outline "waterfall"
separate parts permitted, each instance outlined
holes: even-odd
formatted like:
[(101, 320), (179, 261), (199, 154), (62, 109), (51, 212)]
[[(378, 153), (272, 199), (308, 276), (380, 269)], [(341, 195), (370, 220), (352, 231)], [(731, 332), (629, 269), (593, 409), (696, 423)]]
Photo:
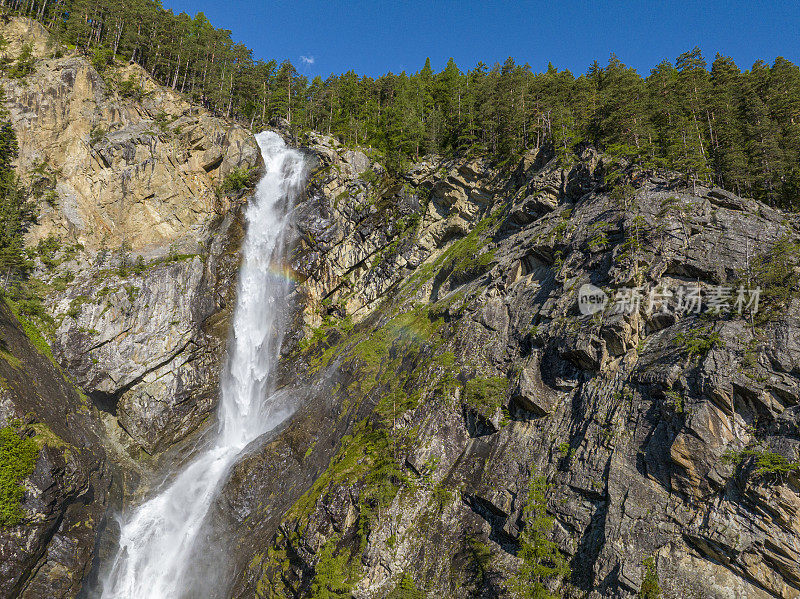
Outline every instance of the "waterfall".
[(282, 422), (288, 415), (286, 408), (268, 398), (273, 393), (271, 373), (278, 358), (282, 339), (281, 315), (289, 284), (283, 264), (285, 239), (292, 203), (305, 181), (306, 166), (302, 153), (286, 147), (279, 135), (263, 131), (256, 136), (265, 164), (265, 172), (246, 211), (247, 231), (243, 245), (237, 298), (226, 364), (222, 374), (218, 432), (189, 464), (150, 498), (122, 518), (119, 546), (103, 577), (100, 595), (101, 599), (178, 599), (187, 591), (191, 557), (210, 507), (231, 467), (247, 444)]

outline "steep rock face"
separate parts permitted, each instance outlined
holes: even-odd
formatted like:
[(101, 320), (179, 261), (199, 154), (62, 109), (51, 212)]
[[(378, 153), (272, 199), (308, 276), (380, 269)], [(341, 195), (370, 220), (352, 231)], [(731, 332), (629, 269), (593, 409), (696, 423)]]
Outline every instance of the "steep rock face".
[(99, 429), (98, 416), (86, 397), (80, 394), (47, 357), (34, 347), (4, 302), (0, 304), (0, 427), (19, 423), (22, 435), (32, 434), (39, 448), (34, 471), (24, 482), (23, 518), (17, 525), (0, 527), (0, 594), (4, 597), (40, 598), (75, 597), (92, 563), (95, 538), (103, 524), (110, 486), (109, 468), (103, 447), (94, 431)]
[[(6, 104), (20, 144), (20, 169), (27, 172), (39, 171), (55, 180), (52, 208), (44, 213), (41, 223), (32, 234), (33, 241), (53, 234), (96, 251), (102, 247), (113, 250), (125, 243), (132, 251), (163, 255), (171, 243), (184, 251), (203, 241), (216, 217), (228, 208), (217, 196), (214, 189), (234, 167), (253, 168), (260, 165), (260, 154), (252, 135), (241, 127), (212, 116), (185, 101), (181, 95), (154, 83), (139, 66), (110, 67), (101, 75), (84, 57), (71, 55), (55, 59), (55, 43), (41, 37), (48, 34), (25, 19), (12, 19), (9, 29), (17, 29), (29, 23), (31, 36), (40, 50), (35, 72), (21, 80), (5, 79)], [(119, 82), (131, 80), (137, 92), (121, 93)], [(13, 54), (16, 46), (12, 44), (6, 54)]]
[(82, 270), (53, 305), (54, 313), (62, 315), (53, 349), (60, 362), (99, 405), (116, 416), (119, 423), (138, 445), (151, 454), (165, 449), (194, 430), (211, 415), (216, 404), (220, 370), (235, 287), (241, 223), (237, 214), (232, 213), (214, 229), (219, 238), (204, 252), (151, 263), (139, 271), (121, 273), (118, 266), (93, 265)]
[(242, 194), (220, 195), (217, 188), (234, 169), (250, 170), (254, 179), (262, 164), (259, 148), (249, 131), (189, 104), (180, 94), (158, 85), (137, 65), (109, 66), (100, 74), (84, 56), (66, 54), (35, 21), (14, 18), (2, 29), (10, 43), (5, 54), (14, 58), (24, 43), (33, 43), (36, 70), (22, 80), (4, 79), (5, 102), (20, 143), (19, 172), (43, 200), (40, 219), (26, 240), (39, 256), (36, 277), (47, 294), (46, 306), (55, 322), (50, 340), (56, 359), (97, 404), (113, 414), (134, 443), (150, 453), (161, 451), (203, 424), (216, 403), (217, 379), (227, 331), (225, 314), (235, 287), (236, 247), (242, 233), (238, 215)]
[[(763, 316), (676, 310), (677, 297), (665, 308), (647, 304), (664, 289), (698, 284), (707, 307), (725, 286), (732, 306), (740, 285), (770, 285), (759, 265), (781, 239), (798, 238), (793, 217), (716, 189), (686, 189), (679, 177), (671, 180), (619, 167), (588, 149), (570, 169), (562, 169), (543, 152), (528, 154), (514, 171), (499, 171), (484, 163), (430, 160), (414, 166), (400, 181), (384, 178), (379, 164), (364, 168), (332, 140), (316, 135), (310, 145), (320, 164), (297, 214), (298, 241), (292, 265), (305, 281), (297, 287), (298, 313), (294, 335), (288, 335), (280, 377), (293, 386), (302, 407), (285, 429), (236, 467), (218, 505), (217, 516), (238, 539), (235, 596), (307, 596), (314, 585), (345, 585), (358, 597), (385, 597), (405, 576), (434, 597), (507, 596), (520, 562), (517, 554), (530, 478), (543, 474), (551, 485), (547, 505), (556, 522), (552, 534), (573, 569), (561, 592), (575, 597), (632, 597), (656, 575), (663, 597), (796, 597), (800, 591), (798, 381), (794, 350), (799, 304), (796, 298)], [(643, 299), (628, 312), (581, 315), (577, 290), (588, 282), (614, 296), (635, 287)], [(626, 183), (612, 188), (603, 183), (610, 168), (622, 169)]]

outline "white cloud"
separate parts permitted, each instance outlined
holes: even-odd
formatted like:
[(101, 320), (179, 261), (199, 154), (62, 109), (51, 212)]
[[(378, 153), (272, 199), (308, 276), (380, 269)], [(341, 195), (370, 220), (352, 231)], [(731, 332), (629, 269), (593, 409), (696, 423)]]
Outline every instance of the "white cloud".
[(312, 56), (301, 56), (300, 58), (303, 63), (307, 65), (313, 65), (315, 62), (315, 58)]

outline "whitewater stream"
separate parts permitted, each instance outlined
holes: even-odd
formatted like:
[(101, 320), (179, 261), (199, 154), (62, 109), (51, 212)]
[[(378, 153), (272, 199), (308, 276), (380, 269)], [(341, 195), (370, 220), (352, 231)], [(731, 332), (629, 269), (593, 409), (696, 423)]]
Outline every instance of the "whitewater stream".
[(305, 183), (306, 163), (301, 152), (286, 147), (280, 136), (271, 132), (262, 132), (256, 136), (265, 164), (265, 172), (246, 211), (247, 231), (243, 244), (236, 305), (226, 364), (222, 373), (218, 431), (184, 469), (156, 490), (154, 496), (122, 516), (119, 545), (102, 578), (99, 596), (103, 599), (175, 599), (185, 596), (189, 587), (192, 556), (196, 552), (205, 520), (226, 476), (242, 451), (251, 441), (280, 424), (291, 412), (282, 401), (273, 401), (272, 372), (279, 355), (283, 331), (281, 315), (289, 285), (284, 269), (285, 239), (292, 204)]

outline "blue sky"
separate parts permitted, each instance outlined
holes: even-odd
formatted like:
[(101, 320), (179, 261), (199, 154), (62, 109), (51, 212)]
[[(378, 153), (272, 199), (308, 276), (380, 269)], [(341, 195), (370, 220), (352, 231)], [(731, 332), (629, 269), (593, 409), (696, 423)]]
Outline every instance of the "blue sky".
[(386, 72), (418, 71), (428, 56), (438, 72), (451, 56), (464, 71), (482, 60), (490, 66), (511, 56), (520, 64), (529, 63), (535, 71), (545, 70), (549, 60), (558, 68), (567, 68), (577, 75), (585, 72), (594, 58), (604, 65), (612, 51), (643, 75), (664, 58), (671, 59), (698, 44), (710, 64), (717, 51), (732, 57), (744, 71), (759, 57), (771, 63), (778, 55), (800, 64), (800, 4), (797, 0), (768, 2), (739, 0), (695, 2), (551, 1), (404, 1), (366, 2), (360, 1), (162, 0), (165, 7), (192, 15), (202, 10), (215, 26), (232, 30), (232, 38), (252, 48), (255, 58), (290, 59), (300, 72), (310, 77), (353, 70), (362, 75), (377, 76)]

